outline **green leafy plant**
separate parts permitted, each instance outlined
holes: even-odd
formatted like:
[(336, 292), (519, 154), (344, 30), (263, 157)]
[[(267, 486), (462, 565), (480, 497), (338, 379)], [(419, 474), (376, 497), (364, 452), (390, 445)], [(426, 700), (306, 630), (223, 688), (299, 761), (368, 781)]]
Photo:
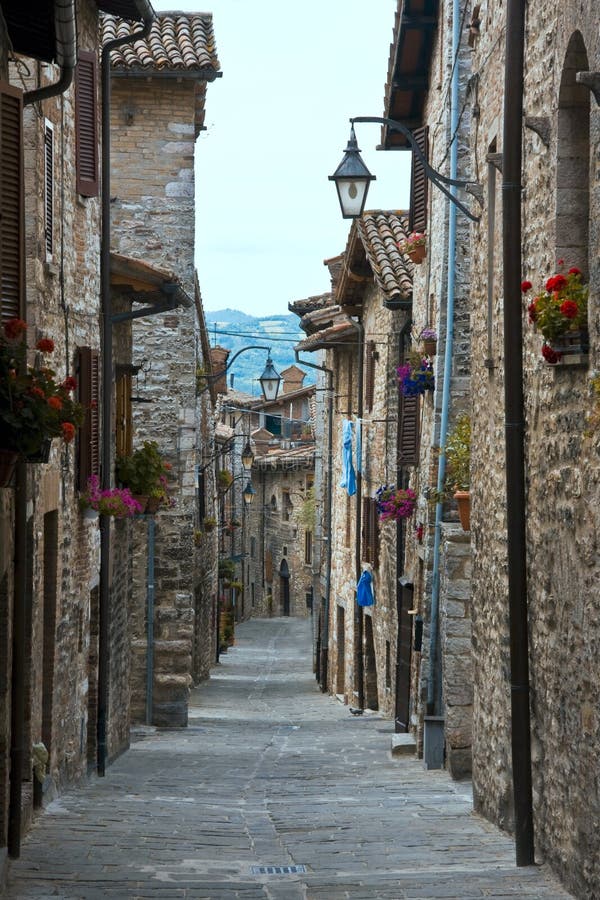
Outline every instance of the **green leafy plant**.
[(166, 495), (166, 473), (171, 470), (171, 465), (164, 460), (158, 449), (157, 443), (153, 441), (145, 441), (142, 447), (129, 456), (122, 456), (117, 459), (117, 477), (120, 482), (131, 490), (134, 495), (151, 496), (163, 499)]
[(203, 528), (205, 532), (209, 532), (213, 530), (217, 526), (217, 522), (216, 518), (212, 517), (205, 517), (203, 520)]
[(227, 469), (223, 469), (218, 472), (217, 479), (217, 485), (220, 491), (224, 492), (230, 487), (233, 481), (233, 476)]
[(312, 486), (307, 490), (305, 498), (299, 509), (297, 518), (299, 522), (305, 530), (313, 531), (315, 526), (316, 514), (316, 502), (314, 488)]
[(230, 581), (233, 580), (235, 573), (235, 565), (234, 561), (228, 558), (219, 559), (218, 568), (218, 578)]
[(463, 414), (458, 419), (448, 435), (445, 447), (446, 470), (445, 485), (446, 491), (450, 494), (457, 490), (470, 490), (470, 459), (471, 437), (471, 423), (468, 414)]

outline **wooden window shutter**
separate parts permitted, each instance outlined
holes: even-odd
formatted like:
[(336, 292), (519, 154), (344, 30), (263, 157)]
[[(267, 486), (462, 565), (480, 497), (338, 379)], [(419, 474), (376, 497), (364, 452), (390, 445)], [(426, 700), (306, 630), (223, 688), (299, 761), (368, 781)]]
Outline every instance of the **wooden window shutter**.
[(365, 408), (367, 412), (371, 412), (373, 407), (374, 397), (375, 375), (375, 341), (368, 341), (365, 346)]
[(24, 206), (23, 171), (22, 92), (0, 80), (0, 292), (2, 321), (22, 317), (24, 310)]
[(97, 196), (99, 192), (98, 163), (97, 57), (92, 51), (79, 50), (75, 77), (76, 150), (77, 168), (77, 190), (80, 195), (88, 197)]
[(86, 490), (88, 478), (93, 475), (100, 475), (100, 435), (99, 424), (100, 420), (99, 399), (99, 354), (97, 350), (87, 347), (79, 347), (78, 355), (79, 400), (85, 408), (85, 418), (83, 424), (79, 430), (78, 453), (77, 489), (81, 491)]
[[(409, 224), (410, 231), (425, 232), (427, 225), (427, 206), (428, 182), (423, 164), (413, 151), (412, 155)], [(428, 158), (428, 126), (413, 130), (413, 137), (426, 158)]]
[(132, 386), (132, 378), (131, 373), (127, 372), (120, 375), (116, 381), (116, 402), (115, 406), (116, 418), (115, 426), (116, 428), (116, 456), (129, 456), (132, 452), (132, 408), (131, 404)]
[(46, 254), (47, 258), (51, 258), (53, 254), (54, 242), (54, 130), (52, 124), (46, 120), (45, 124), (44, 139), (44, 226)]
[(377, 504), (375, 498), (363, 497), (363, 512), (362, 537), (363, 543), (361, 556), (363, 561), (371, 564), (374, 569), (378, 568), (379, 562), (379, 522), (377, 512)]
[(419, 447), (419, 396), (406, 396), (400, 395), (399, 404), (398, 466), (417, 465), (419, 461), (418, 457)]

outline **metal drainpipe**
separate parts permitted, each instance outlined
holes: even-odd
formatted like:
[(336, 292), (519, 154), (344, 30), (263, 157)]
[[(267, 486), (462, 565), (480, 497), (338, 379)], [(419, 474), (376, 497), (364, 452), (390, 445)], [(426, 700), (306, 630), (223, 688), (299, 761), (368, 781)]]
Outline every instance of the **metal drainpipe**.
[(155, 521), (154, 516), (150, 514), (147, 518), (147, 533), (148, 551), (147, 574), (147, 642), (146, 665), (146, 724), (151, 726), (153, 713), (153, 687), (154, 665), (154, 604), (155, 590), (154, 586), (155, 568), (154, 564), (155, 558)]
[(327, 444), (324, 449), (327, 455), (327, 476), (325, 522), (325, 531), (327, 535), (327, 549), (325, 579), (325, 600), (323, 612), (323, 630), (321, 636), (321, 655), (320, 660), (321, 690), (326, 693), (328, 689), (328, 653), (331, 580), (332, 544), (331, 524), (332, 520), (332, 482), (333, 460), (332, 446), (333, 442), (333, 370), (323, 365), (319, 365), (299, 358), (299, 351), (295, 350), (296, 363), (325, 372), (328, 376), (328, 423)]
[[(456, 266), (456, 235), (457, 207), (450, 202), (449, 213), (448, 248), (448, 274), (446, 316), (446, 335), (439, 444), (441, 449), (439, 460), (437, 490), (441, 492), (444, 486), (446, 463), (444, 448), (447, 438), (449, 414), (451, 402), (451, 383), (454, 329), (454, 313)], [(434, 540), (430, 628), (429, 667), (427, 690), (427, 716), (435, 717), (441, 713), (441, 661), (439, 657), (439, 613), (440, 555), (442, 512), (442, 503), (438, 502), (435, 509)], [(451, 86), (451, 110), (450, 133), (453, 137), (450, 156), (450, 178), (457, 179), (458, 158), (459, 68), (457, 64), (453, 71)], [(456, 59), (460, 46), (460, 0), (453, 0), (452, 57)], [(432, 721), (429, 725), (426, 716), (424, 725), (425, 729), (438, 727)], [(453, 196), (458, 192), (453, 185), (449, 190)], [(439, 760), (428, 767), (439, 767)]]
[[(15, 542), (14, 567), (14, 589), (12, 635), (11, 705), (10, 773), (7, 848), (9, 856), (14, 859), (20, 856), (22, 821), (22, 786), (25, 755), (25, 712), (26, 700), (24, 659), (26, 655), (26, 631), (30, 610), (27, 605), (32, 603), (27, 591), (27, 465), (21, 458), (17, 465), (16, 473), (14, 538)], [(57, 62), (63, 67), (59, 82), (24, 94), (23, 103), (27, 105), (42, 99), (63, 93), (71, 85), (76, 59), (76, 33), (74, 11), (74, 0), (56, 0), (55, 11), (57, 46)], [(59, 9), (66, 15), (58, 16)], [(25, 300), (21, 312), (24, 316)]]
[[(364, 616), (363, 608), (354, 600), (355, 642), (355, 656), (358, 710), (364, 711), (364, 650), (363, 646)], [(357, 584), (361, 575), (362, 485), (362, 471), (356, 471), (356, 521), (355, 544), (355, 574)], [(357, 416), (362, 422), (363, 408), (364, 339), (364, 330), (361, 320), (351, 320), (357, 331), (358, 375), (357, 394)]]
[(29, 105), (35, 102), (64, 93), (71, 85), (77, 60), (77, 41), (75, 11), (75, 0), (55, 0), (54, 11), (57, 50), (56, 55), (57, 64), (61, 67), (61, 75), (57, 82), (25, 93), (23, 99), (24, 105)]
[(528, 611), (526, 565), (526, 531), (523, 370), (522, 350), (521, 267), (521, 189), (525, 0), (507, 0), (503, 140), (503, 210), (504, 334), (506, 484), (509, 628), (510, 632), (512, 751), (513, 786), (515, 813), (516, 866), (532, 865), (534, 861), (534, 832), (533, 825), (528, 650)]
[[(101, 207), (102, 211), (101, 256), (102, 342), (102, 417), (101, 476), (103, 489), (110, 488), (112, 471), (112, 390), (113, 386), (112, 321), (112, 309), (110, 287), (110, 52), (117, 47), (148, 36), (155, 15), (147, 0), (136, 0), (136, 5), (144, 22), (143, 28), (131, 34), (108, 42), (102, 49), (101, 71), (102, 87), (102, 170)], [(110, 517), (100, 515), (100, 554), (99, 629), (98, 662), (97, 764), (98, 776), (104, 776), (107, 756), (107, 718), (109, 694), (110, 582)]]

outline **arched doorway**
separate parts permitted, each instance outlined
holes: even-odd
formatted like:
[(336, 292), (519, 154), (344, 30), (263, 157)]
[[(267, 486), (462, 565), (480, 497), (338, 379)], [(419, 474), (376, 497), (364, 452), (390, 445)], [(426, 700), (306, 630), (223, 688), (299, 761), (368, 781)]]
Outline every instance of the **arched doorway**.
[(290, 575), (287, 561), (284, 557), (281, 562), (279, 573), (280, 577), (280, 589), (281, 615), (286, 616), (290, 616)]

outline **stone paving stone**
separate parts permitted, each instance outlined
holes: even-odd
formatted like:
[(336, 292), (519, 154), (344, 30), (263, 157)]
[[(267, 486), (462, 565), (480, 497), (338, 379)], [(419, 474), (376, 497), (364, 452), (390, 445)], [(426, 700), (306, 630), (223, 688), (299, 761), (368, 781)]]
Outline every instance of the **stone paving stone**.
[[(134, 728), (131, 749), (112, 765), (103, 779), (96, 778), (52, 802), (23, 841), (21, 859), (10, 864), (7, 897), (16, 900), (241, 900), (472, 900), (512, 898), (539, 900), (564, 900), (569, 897), (546, 868), (515, 869), (513, 840), (471, 812), (470, 785), (452, 782), (444, 772), (425, 772), (421, 762), (409, 756), (392, 757), (389, 751), (391, 725), (377, 714), (353, 717), (341, 703), (320, 693), (311, 672), (310, 623), (292, 618), (250, 621), (236, 628), (236, 646), (223, 657), (211, 680), (193, 692), (189, 729)], [(287, 865), (306, 864), (306, 874), (252, 875), (252, 865)]]

